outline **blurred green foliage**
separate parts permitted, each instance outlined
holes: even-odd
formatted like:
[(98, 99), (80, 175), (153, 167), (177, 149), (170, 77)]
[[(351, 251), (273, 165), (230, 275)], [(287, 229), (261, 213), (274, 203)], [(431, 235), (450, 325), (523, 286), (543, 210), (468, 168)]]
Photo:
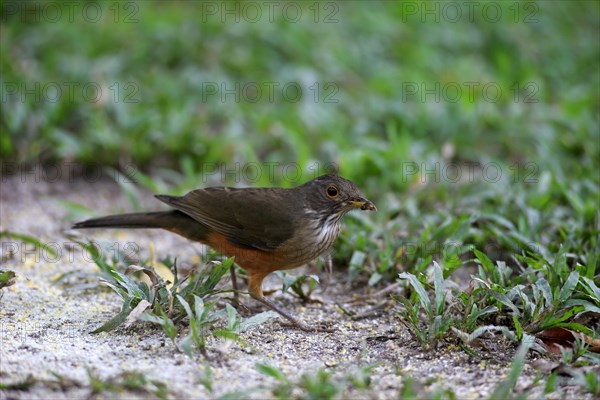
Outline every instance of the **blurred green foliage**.
[[(371, 176), (386, 176), (377, 182), (401, 189), (412, 183), (399, 173), (403, 162), (440, 160), (443, 143), (455, 146), (454, 160), (484, 162), (499, 161), (505, 164), (535, 162), (544, 170), (556, 166), (556, 158), (573, 173), (588, 171), (598, 159), (599, 26), (597, 2), (477, 2), (473, 8), (414, 2), (283, 2), (270, 8), (259, 2), (125, 2), (71, 3), (3, 1), (1, 46), (2, 66), (2, 157), (20, 162), (70, 159), (118, 166), (121, 161), (132, 161), (141, 168), (180, 168), (180, 160), (188, 158), (199, 172), (203, 163), (296, 162), (304, 168), (312, 161), (337, 163), (344, 174), (359, 181)], [(221, 89), (234, 90), (238, 84), (237, 94), (224, 94)], [(297, 84), (303, 92), (295, 102)]]
[[(251, 184), (293, 186), (334, 165), (362, 188), (381, 210), (375, 217), (353, 216), (349, 223), (364, 226), (364, 231), (351, 230), (338, 245), (340, 257), (349, 260), (352, 251), (368, 251), (364, 266), (377, 280), (396, 277), (396, 268), (424, 269), (433, 257), (458, 267), (461, 256), (473, 246), (492, 252), (491, 258), (503, 258), (504, 252), (534, 251), (551, 262), (561, 245), (582, 256), (581, 263), (598, 262), (599, 197), (600, 7), (597, 1), (509, 2), (475, 2), (470, 6), (454, 2), (280, 2), (271, 6), (258, 2), (199, 2), (195, 1), (109, 2), (25, 2), (3, 1), (1, 35), (2, 100), (0, 153), (3, 160), (26, 163), (68, 160), (122, 168), (130, 162), (153, 178), (139, 181), (154, 190), (176, 185), (178, 192), (216, 182), (239, 184), (240, 176)], [(269, 164), (297, 165), (303, 173), (296, 181), (283, 173), (267, 174)], [(214, 170), (222, 165), (235, 173), (224, 177)], [(449, 242), (454, 253), (434, 256)]]

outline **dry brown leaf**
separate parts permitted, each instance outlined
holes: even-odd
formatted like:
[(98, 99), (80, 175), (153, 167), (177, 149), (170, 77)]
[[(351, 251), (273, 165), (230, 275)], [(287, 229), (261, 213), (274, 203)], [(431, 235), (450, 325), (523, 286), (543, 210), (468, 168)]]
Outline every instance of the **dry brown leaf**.
[(584, 342), (589, 345), (588, 350), (595, 353), (600, 353), (600, 339), (594, 339), (589, 336), (579, 332), (559, 327), (551, 328), (538, 333), (536, 336), (543, 341), (552, 353), (558, 354), (562, 353), (560, 347), (567, 348), (573, 348), (574, 336), (583, 337)]

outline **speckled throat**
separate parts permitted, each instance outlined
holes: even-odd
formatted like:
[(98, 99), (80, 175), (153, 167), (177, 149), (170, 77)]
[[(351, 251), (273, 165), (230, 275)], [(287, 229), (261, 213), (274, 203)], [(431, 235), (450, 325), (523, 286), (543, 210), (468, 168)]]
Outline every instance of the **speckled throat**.
[(288, 243), (293, 243), (293, 247), (289, 247), (284, 244), (286, 248), (286, 256), (289, 262), (284, 268), (292, 268), (309, 262), (323, 254), (329, 249), (337, 238), (340, 230), (340, 221), (345, 212), (333, 213), (318, 213), (313, 210), (305, 209), (305, 216), (302, 224), (297, 226), (296, 232), (294, 236)]

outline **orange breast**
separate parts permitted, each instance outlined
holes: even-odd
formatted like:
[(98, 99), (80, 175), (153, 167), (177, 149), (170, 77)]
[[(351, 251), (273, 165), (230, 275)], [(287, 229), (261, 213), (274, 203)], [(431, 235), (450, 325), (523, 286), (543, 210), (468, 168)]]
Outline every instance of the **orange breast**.
[(255, 249), (243, 248), (231, 243), (224, 235), (212, 231), (208, 236), (206, 243), (212, 248), (218, 252), (228, 257), (235, 257), (235, 262), (242, 268), (250, 272), (257, 272), (268, 273), (273, 271), (294, 268), (302, 264), (293, 261), (293, 257), (286, 256), (287, 252), (282, 250), (266, 251)]

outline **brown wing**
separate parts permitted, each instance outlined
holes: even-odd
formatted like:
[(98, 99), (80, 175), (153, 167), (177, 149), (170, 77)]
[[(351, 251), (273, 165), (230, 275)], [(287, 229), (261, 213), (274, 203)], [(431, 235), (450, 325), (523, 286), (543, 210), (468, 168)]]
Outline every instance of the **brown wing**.
[(298, 204), (300, 199), (294, 199), (294, 189), (269, 188), (259, 189), (250, 188), (246, 189), (216, 187), (192, 191), (181, 197), (162, 195), (155, 196), (160, 200), (182, 212), (199, 222), (222, 234), (233, 244), (268, 251), (274, 250), (293, 235), (295, 221), (289, 216), (300, 210), (294, 210), (294, 204)]

